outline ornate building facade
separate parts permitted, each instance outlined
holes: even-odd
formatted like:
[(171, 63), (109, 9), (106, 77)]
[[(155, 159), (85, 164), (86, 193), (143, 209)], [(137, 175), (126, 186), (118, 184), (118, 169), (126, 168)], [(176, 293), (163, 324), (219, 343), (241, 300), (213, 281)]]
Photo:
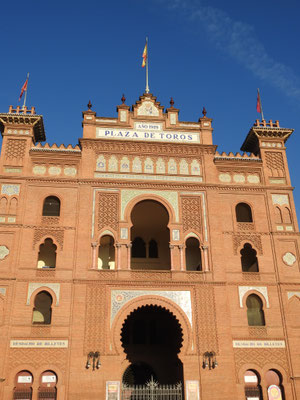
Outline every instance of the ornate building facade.
[(177, 386), (177, 399), (182, 395), (186, 400), (249, 399), (300, 399), (300, 291), (299, 234), (287, 161), (285, 143), (294, 130), (280, 127), (279, 122), (255, 121), (242, 146), (243, 154), (220, 154), (213, 142), (212, 120), (204, 114), (197, 122), (182, 122), (172, 100), (166, 111), (152, 94), (145, 94), (130, 108), (123, 97), (115, 118), (98, 117), (89, 102), (88, 110), (83, 112), (83, 135), (75, 147), (40, 144), (46, 140), (42, 117), (32, 109), (9, 108), (9, 112), (0, 114), (0, 129), (3, 137), (0, 165), (0, 395), (1, 399), (102, 399), (113, 400), (134, 398), (135, 385), (146, 387), (157, 382), (170, 390)]

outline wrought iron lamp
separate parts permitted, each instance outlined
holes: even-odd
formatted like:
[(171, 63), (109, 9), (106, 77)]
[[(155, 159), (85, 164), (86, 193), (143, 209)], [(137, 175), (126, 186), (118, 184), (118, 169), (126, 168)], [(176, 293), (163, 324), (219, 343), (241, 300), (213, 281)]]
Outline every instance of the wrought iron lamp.
[(89, 352), (87, 356), (86, 369), (89, 369), (91, 365), (91, 359), (92, 361), (92, 366), (93, 372), (95, 369), (99, 369), (101, 365), (100, 358), (100, 352), (96, 351), (97, 352)]
[(210, 370), (216, 368), (218, 365), (218, 363), (216, 359), (216, 353), (213, 351), (209, 351), (211, 352), (205, 352), (203, 355), (203, 363), (202, 365), (203, 369), (209, 368), (208, 369)]

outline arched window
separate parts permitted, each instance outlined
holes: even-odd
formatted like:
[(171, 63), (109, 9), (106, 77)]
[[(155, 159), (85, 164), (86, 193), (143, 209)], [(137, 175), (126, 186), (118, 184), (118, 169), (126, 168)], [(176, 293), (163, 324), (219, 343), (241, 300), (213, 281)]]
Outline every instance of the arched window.
[(151, 239), (149, 243), (149, 258), (158, 258), (158, 247), (157, 242), (153, 239)]
[(251, 326), (263, 326), (265, 325), (265, 321), (262, 300), (257, 295), (253, 294), (252, 294), (248, 296), (246, 301), (247, 311), (248, 325)]
[(37, 267), (40, 268), (55, 268), (56, 266), (56, 252), (57, 246), (54, 244), (52, 239), (48, 238), (46, 239), (45, 239), (44, 243), (40, 245), (39, 249), (38, 258), (38, 263)]
[(256, 371), (251, 370), (247, 370), (244, 375), (245, 396), (247, 400), (253, 399), (260, 400), (262, 399), (262, 393), (260, 384), (260, 380), (259, 376)]
[(193, 237), (191, 237), (186, 240), (185, 256), (186, 258), (186, 270), (189, 271), (201, 271), (202, 269), (202, 264), (201, 255), (200, 244), (198, 239)]
[(32, 324), (51, 324), (52, 304), (52, 296), (46, 291), (41, 291), (36, 295), (34, 303), (33, 316)]
[(43, 211), (42, 215), (45, 216), (60, 216), (60, 201), (57, 197), (53, 196), (48, 196), (44, 201), (43, 207)]
[(249, 205), (245, 203), (240, 203), (236, 205), (236, 218), (237, 222), (253, 222), (252, 213), (251, 209)]
[(10, 201), (9, 210), (9, 214), (14, 215), (18, 214), (17, 213), (17, 208), (18, 202), (16, 198), (14, 196)]
[(2, 215), (6, 214), (7, 208), (7, 201), (6, 197), (2, 197), (0, 201), (0, 214)]
[(105, 235), (101, 237), (100, 242), (98, 253), (98, 269), (115, 269), (115, 253), (114, 240), (112, 236), (108, 235)]
[(13, 399), (32, 399), (32, 391), (33, 375), (28, 371), (23, 370), (19, 372), (16, 376), (15, 386), (13, 395)]
[(133, 240), (132, 245), (132, 257), (135, 258), (145, 258), (146, 256), (146, 246), (144, 241), (141, 237), (137, 237)]
[(285, 207), (283, 210), (283, 222), (287, 224), (291, 224), (292, 220), (291, 217), (291, 213), (288, 207)]
[(279, 207), (276, 206), (275, 209), (275, 223), (280, 224), (283, 222), (282, 215), (282, 213)]
[(284, 388), (282, 384), (282, 377), (280, 373), (276, 370), (268, 370), (265, 376), (265, 380), (267, 385), (268, 399), (271, 400), (276, 399), (283, 400), (285, 399), (284, 392)]
[(57, 397), (57, 391), (56, 387), (57, 379), (57, 375), (52, 371), (48, 370), (43, 372), (40, 377), (40, 385), (38, 389), (38, 399), (55, 400)]
[(241, 260), (242, 270), (244, 272), (258, 272), (259, 270), (258, 266), (257, 253), (252, 247), (249, 243), (246, 243), (243, 248), (240, 252), (241, 256)]

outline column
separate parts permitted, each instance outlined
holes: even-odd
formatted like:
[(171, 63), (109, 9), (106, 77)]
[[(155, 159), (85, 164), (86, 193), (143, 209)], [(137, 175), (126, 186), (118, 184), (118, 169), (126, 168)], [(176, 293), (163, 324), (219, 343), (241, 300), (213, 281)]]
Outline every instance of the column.
[(180, 245), (178, 246), (180, 253), (180, 270), (183, 271), (187, 268), (184, 267), (184, 247), (186, 246), (182, 245)]
[(115, 244), (117, 251), (115, 252), (117, 252), (116, 256), (117, 264), (117, 270), (121, 269), (121, 247), (122, 245), (118, 243), (116, 243), (116, 246)]
[(208, 247), (207, 245), (203, 245), (202, 247), (203, 251), (204, 265), (204, 271), (207, 272), (209, 271), (209, 266), (208, 251)]
[(92, 269), (97, 269), (97, 252), (98, 244), (97, 242), (93, 242), (91, 243), (92, 249)]
[(126, 244), (127, 250), (127, 269), (131, 269), (131, 251), (132, 243), (128, 243), (130, 244)]
[(174, 257), (173, 253), (174, 249), (175, 246), (170, 244), (169, 246), (170, 250), (170, 256), (171, 266), (171, 270), (172, 270), (176, 269), (174, 267)]

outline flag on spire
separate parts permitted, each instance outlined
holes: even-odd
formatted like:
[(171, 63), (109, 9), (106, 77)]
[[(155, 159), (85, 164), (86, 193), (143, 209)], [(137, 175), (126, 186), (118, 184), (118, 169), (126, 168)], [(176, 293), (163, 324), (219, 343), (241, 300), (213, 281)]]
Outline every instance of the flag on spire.
[(256, 108), (257, 112), (261, 114), (262, 120), (264, 120), (264, 118), (262, 106), (260, 95), (259, 89), (257, 89), (257, 101)]
[(146, 63), (148, 55), (147, 44), (148, 44), (146, 39), (146, 42), (142, 56), (143, 59), (142, 64), (143, 69), (146, 65)]
[(256, 109), (258, 113), (261, 113), (262, 108), (261, 106), (261, 102), (259, 90), (258, 88), (257, 95), (257, 102)]
[(26, 80), (21, 89), (21, 92), (19, 97), (19, 101), (20, 101), (23, 95), (24, 91), (27, 92), (28, 81), (29, 77), (29, 73), (28, 72)]

